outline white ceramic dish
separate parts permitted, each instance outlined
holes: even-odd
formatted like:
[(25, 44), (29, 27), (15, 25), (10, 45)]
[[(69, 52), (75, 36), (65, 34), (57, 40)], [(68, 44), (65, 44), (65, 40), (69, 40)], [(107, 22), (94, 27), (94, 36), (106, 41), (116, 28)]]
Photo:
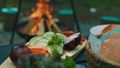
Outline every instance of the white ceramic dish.
[(98, 35), (102, 33), (100, 32), (107, 26), (109, 25), (107, 24), (103, 25), (99, 25), (95, 26), (90, 29), (90, 33), (94, 35)]

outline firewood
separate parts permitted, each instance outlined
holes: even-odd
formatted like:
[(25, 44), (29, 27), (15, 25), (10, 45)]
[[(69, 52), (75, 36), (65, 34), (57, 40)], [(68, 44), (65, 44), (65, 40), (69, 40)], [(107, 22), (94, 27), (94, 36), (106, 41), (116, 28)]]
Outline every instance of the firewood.
[(44, 32), (45, 33), (44, 23), (44, 19), (41, 19), (39, 26), (39, 31), (41, 36)]
[(49, 20), (46, 20), (46, 23), (49, 31), (52, 31), (51, 26), (49, 24)]
[(55, 22), (54, 21), (53, 26), (56, 30), (57, 32), (61, 32), (61, 31)]
[(23, 33), (28, 34), (29, 34), (34, 25), (35, 21), (35, 19), (30, 19), (28, 23), (25, 28), (24, 27)]

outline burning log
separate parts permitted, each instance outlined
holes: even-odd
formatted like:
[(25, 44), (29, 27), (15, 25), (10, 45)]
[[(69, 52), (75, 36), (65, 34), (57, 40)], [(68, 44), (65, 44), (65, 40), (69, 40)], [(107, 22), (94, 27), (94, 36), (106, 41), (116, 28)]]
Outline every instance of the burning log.
[(23, 33), (28, 34), (33, 26), (35, 21), (35, 19), (30, 19), (23, 31)]
[(28, 23), (24, 28), (22, 31), (22, 33), (29, 35), (27, 36), (32, 36), (41, 35), (46, 32), (48, 31), (61, 32), (61, 31), (58, 26), (55, 22), (55, 20), (52, 16), (51, 13), (52, 9), (49, 4), (48, 5), (49, 0), (38, 0), (38, 2), (36, 4), (37, 9), (35, 10), (36, 9), (31, 9), (33, 10), (31, 16), (30, 14), (30, 19)]
[[(52, 25), (49, 24), (49, 20), (44, 18), (40, 20), (40, 22), (36, 22), (36, 20), (35, 19), (30, 19), (30, 21), (28, 23), (25, 27), (23, 31), (23, 33), (25, 33), (25, 34), (29, 34), (29, 35), (40, 35), (48, 31), (53, 31), (53, 28), (54, 28), (55, 30), (54, 30), (55, 32), (61, 32), (61, 30), (59, 29), (58, 25), (55, 22), (54, 23), (52, 23)], [(52, 27), (54, 27), (52, 28)]]
[(40, 22), (39, 29), (41, 36), (44, 32), (45, 33), (44, 23), (43, 20), (44, 22), (43, 18)]
[(48, 27), (48, 31), (52, 31), (51, 26), (50, 27), (48, 21), (46, 21), (47, 27)]
[(51, 26), (50, 28), (50, 23), (48, 18), (47, 15), (43, 15), (44, 22), (45, 28), (46, 33), (48, 31), (52, 31)]
[(56, 32), (61, 32), (61, 31), (57, 25), (55, 19), (51, 18), (53, 19), (49, 19), (45, 14), (43, 17), (45, 20), (44, 24), (45, 22), (47, 29), (48, 27), (48, 31), (53, 31), (52, 27), (53, 25), (53, 29), (54, 28)]
[(40, 35), (44, 33), (45, 32), (44, 23), (43, 19), (40, 20), (40, 22), (36, 22), (36, 20), (34, 19), (30, 19), (30, 20), (26, 26), (23, 31), (23, 33), (31, 35)]

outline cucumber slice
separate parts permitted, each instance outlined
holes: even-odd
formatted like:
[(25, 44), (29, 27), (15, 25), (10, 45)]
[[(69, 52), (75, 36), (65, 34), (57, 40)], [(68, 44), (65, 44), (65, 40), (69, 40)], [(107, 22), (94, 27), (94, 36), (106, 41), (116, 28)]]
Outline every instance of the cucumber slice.
[(52, 35), (47, 35), (47, 36), (43, 38), (46, 39), (50, 40), (53, 35), (54, 37), (54, 34), (50, 34)]
[(63, 49), (64, 45), (62, 42), (60, 45)]
[(50, 41), (46, 39), (42, 39), (40, 40), (37, 42), (36, 42), (35, 46), (42, 46), (46, 47), (48, 42)]
[(42, 39), (40, 40), (36, 43), (44, 42), (48, 43), (50, 41), (47, 39)]
[(63, 48), (61, 46), (55, 45), (48, 45), (47, 48), (49, 53), (52, 54), (53, 51), (57, 51), (60, 55), (63, 53)]
[(35, 36), (37, 37), (33, 37), (30, 41), (32, 41), (36, 39), (37, 38), (42, 38), (42, 36)]
[(44, 39), (45, 38), (50, 37), (54, 35), (54, 32), (50, 31), (43, 34)]
[(60, 33), (56, 33), (56, 35), (57, 35), (63, 39), (64, 40), (68, 37), (66, 36), (65, 35)]
[(47, 42), (37, 42), (39, 43), (35, 44), (35, 46), (39, 46), (44, 47), (46, 48), (47, 44)]
[(33, 37), (29, 42), (30, 45), (33, 46), (40, 40), (44, 39), (43, 38), (42, 36), (35, 36), (37, 37)]

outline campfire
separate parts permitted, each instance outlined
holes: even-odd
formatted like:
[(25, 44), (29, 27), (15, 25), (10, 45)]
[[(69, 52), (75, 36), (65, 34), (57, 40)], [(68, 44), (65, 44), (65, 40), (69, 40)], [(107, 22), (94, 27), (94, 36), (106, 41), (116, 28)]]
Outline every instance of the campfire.
[(32, 12), (30, 16), (29, 15), (30, 20), (29, 21), (26, 25), (23, 30), (23, 33), (30, 35), (40, 35), (48, 31), (61, 32), (61, 31), (57, 25), (56, 23), (56, 19), (54, 17), (53, 19), (52, 13), (53, 9), (49, 4), (50, 0), (38, 0), (38, 2), (36, 4), (36, 9), (32, 8)]

